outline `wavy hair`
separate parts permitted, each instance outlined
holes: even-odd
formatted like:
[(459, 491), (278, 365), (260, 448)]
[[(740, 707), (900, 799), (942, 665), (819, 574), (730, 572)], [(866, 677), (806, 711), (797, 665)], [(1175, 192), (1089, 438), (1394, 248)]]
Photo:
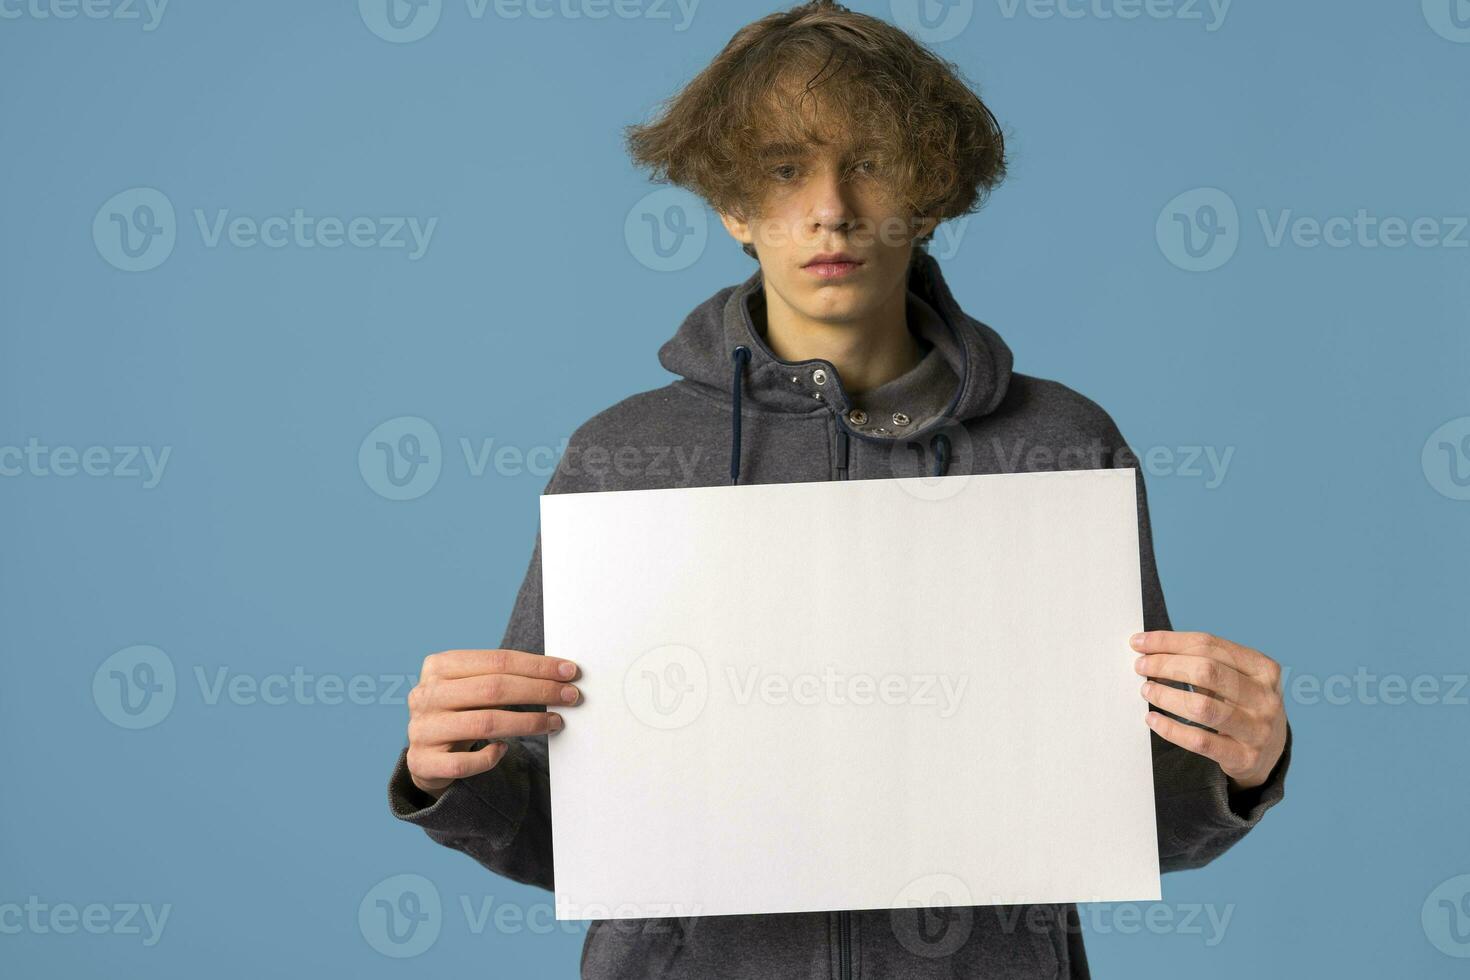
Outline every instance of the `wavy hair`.
[[(712, 62), (660, 108), (651, 121), (626, 127), (625, 142), (632, 160), (659, 181), (685, 187), (719, 211), (747, 219), (758, 217), (771, 185), (770, 154), (773, 147), (823, 145), (834, 132), (846, 134), (876, 163), (884, 186), (911, 216), (942, 221), (976, 211), (1006, 172), (1004, 138), (997, 120), (956, 68), (895, 26), (828, 0), (814, 0), (752, 22), (739, 30)], [(802, 112), (809, 97), (820, 109)], [(916, 243), (924, 248), (931, 231)]]

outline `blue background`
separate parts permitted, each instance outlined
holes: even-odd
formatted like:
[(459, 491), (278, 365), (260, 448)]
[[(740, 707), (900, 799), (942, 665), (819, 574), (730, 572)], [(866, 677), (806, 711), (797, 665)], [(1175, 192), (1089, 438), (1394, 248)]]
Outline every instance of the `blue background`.
[[(411, 44), (382, 39), (354, 3), (173, 1), (153, 31), (141, 21), (42, 18), (8, 0), (0, 27), (0, 446), (172, 447), (161, 481), (17, 471), (0, 478), (0, 773), (0, 902), (171, 904), (161, 942), (120, 934), (0, 932), (2, 972), (28, 976), (390, 976), (445, 969), (498, 977), (574, 974), (583, 928), (546, 925), (551, 896), (495, 877), (389, 817), (384, 786), (407, 719), (402, 704), (255, 703), (202, 691), (197, 676), (371, 675), (374, 696), (402, 701), (389, 675), (414, 674), (426, 652), (497, 643), (531, 548), (542, 473), (466, 467), (459, 440), (546, 451), (607, 404), (668, 381), (654, 354), (692, 306), (754, 268), (709, 215), (708, 238), (664, 272), (635, 234), (650, 184), (626, 162), (620, 134), (706, 63), (740, 25), (774, 6), (707, 1), (683, 18), (474, 17), (462, 0), (446, 0), (434, 30)], [(1013, 173), (941, 262), (962, 306), (1003, 333), (1022, 371), (1062, 380), (1108, 408), (1135, 450), (1196, 446), (1234, 453), (1219, 485), (1176, 465), (1147, 475), (1161, 574), (1176, 627), (1206, 629), (1264, 650), (1300, 676), (1465, 674), (1470, 507), (1452, 478), (1470, 459), (1425, 443), (1448, 421), (1451, 447), (1470, 429), (1470, 232), (1454, 247), (1272, 246), (1257, 215), (1435, 218), (1447, 238), (1470, 211), (1469, 45), (1438, 33), (1420, 3), (1237, 2), (1214, 31), (1206, 19), (1049, 17), (988, 2), (936, 49), (975, 82), (1011, 135)], [(1470, 888), (1465, 757), (1470, 715), (1460, 704), (1287, 698), (1297, 742), (1286, 802), (1215, 865), (1163, 879), (1171, 916), (1202, 903), (1232, 915), (1222, 941), (1182, 929), (1089, 928), (1087, 947), (1097, 976), (1464, 976), (1470, 948), (1420, 913), (1442, 882), (1454, 903)], [(299, 209), (314, 217), (438, 217), (429, 249), (207, 246), (193, 210), (265, 218)], [(381, 880), (422, 874), (444, 901), (439, 939), (414, 959), (381, 956), (358, 925), (358, 905)], [(177, 210), (176, 248), (152, 271), (122, 272), (91, 230), (104, 201), (132, 188), (157, 188)], [(389, 500), (357, 452), (376, 425), (405, 415), (427, 420), (442, 440), (439, 480), (416, 500)], [(176, 702), (158, 725), (129, 731), (92, 678), (111, 654), (142, 643), (162, 650), (176, 671)], [(1239, 209), (1236, 251), (1214, 271), (1186, 272), (1157, 221), (1172, 198), (1216, 187)], [(472, 929), (459, 898), (539, 914), (540, 927)], [(850, 6), (892, 20), (894, 8), (869, 0)]]

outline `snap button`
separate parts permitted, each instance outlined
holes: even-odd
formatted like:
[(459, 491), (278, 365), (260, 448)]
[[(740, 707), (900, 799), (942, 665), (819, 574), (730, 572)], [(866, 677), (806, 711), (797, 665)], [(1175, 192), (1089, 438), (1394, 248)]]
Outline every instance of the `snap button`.
[(824, 385), (827, 380), (827, 375), (824, 369), (818, 368), (812, 372), (812, 379), (815, 384), (820, 385)]
[(799, 383), (799, 376), (791, 376), (790, 381), (794, 384)]
[(854, 425), (861, 426), (866, 424), (868, 420), (866, 412), (860, 409), (854, 409), (849, 412), (848, 418), (850, 423)]
[(823, 401), (824, 397), (821, 392), (817, 392), (813, 394), (814, 399), (818, 401)]
[(907, 415), (901, 412), (895, 412), (892, 416), (892, 420), (893, 424), (900, 427), (910, 425), (911, 419)]

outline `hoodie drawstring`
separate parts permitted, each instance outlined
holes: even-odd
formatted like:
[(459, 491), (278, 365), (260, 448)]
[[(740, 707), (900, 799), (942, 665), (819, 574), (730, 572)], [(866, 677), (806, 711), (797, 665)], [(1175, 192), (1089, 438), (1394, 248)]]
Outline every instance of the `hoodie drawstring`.
[(931, 441), (931, 449), (934, 453), (935, 463), (933, 475), (937, 477), (946, 475), (949, 466), (951, 445), (948, 437), (940, 432)]
[(738, 485), (741, 466), (741, 409), (743, 382), (743, 367), (749, 362), (751, 355), (748, 348), (742, 345), (736, 347), (732, 353), (733, 371), (732, 384), (730, 484)]

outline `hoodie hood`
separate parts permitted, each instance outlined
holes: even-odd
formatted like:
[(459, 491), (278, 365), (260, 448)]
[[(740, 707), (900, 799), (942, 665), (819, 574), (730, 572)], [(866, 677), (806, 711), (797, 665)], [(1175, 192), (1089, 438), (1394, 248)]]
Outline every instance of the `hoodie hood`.
[[(723, 288), (693, 310), (659, 352), (660, 364), (689, 382), (730, 398), (737, 420), (743, 403), (747, 410), (801, 413), (832, 411), (844, 418), (854, 405), (833, 365), (826, 360), (782, 361), (776, 357), (756, 328), (753, 312), (764, 299), (762, 274), (758, 269), (741, 284)], [(942, 412), (904, 434), (904, 438), (917, 438), (937, 429), (988, 415), (1004, 400), (1012, 374), (1012, 351), (993, 329), (961, 311), (944, 279), (936, 259), (919, 249), (910, 267), (908, 285), (912, 310), (916, 298), (933, 311), (935, 323), (924, 335), (951, 370), (945, 374), (952, 389)], [(826, 379), (817, 389), (810, 379), (821, 368)], [(854, 431), (849, 434), (861, 438), (876, 438)]]

